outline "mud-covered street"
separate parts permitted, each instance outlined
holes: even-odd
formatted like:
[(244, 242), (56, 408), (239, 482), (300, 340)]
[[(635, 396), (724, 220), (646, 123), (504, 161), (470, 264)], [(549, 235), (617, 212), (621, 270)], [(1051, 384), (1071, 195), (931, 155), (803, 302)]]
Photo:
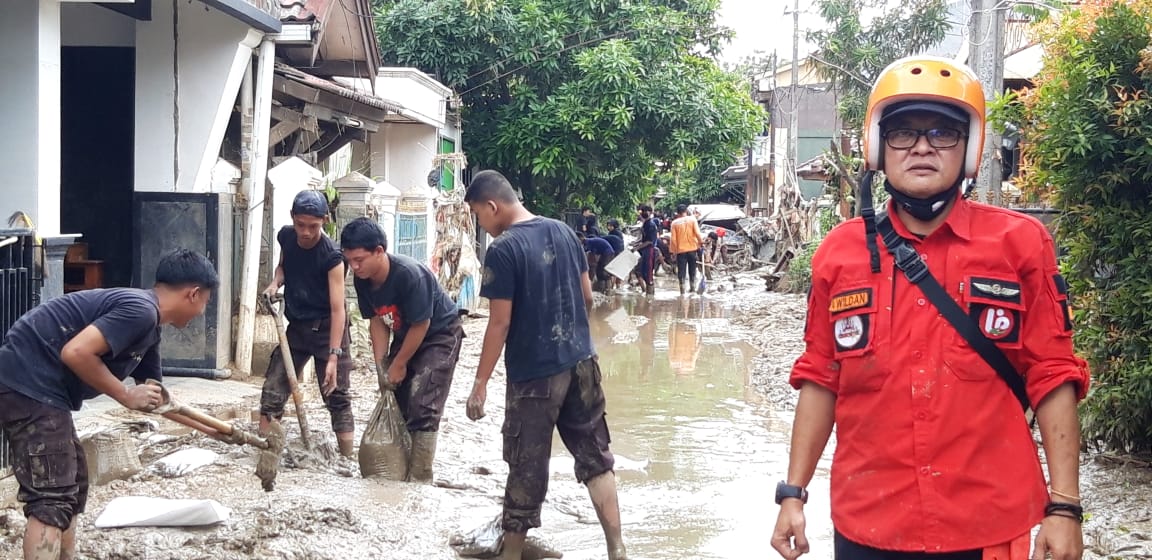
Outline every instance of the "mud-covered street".
[[(788, 369), (802, 348), (803, 296), (764, 292), (762, 281), (750, 275), (736, 281), (714, 282), (708, 296), (683, 298), (665, 289), (652, 298), (631, 294), (601, 297), (593, 312), (593, 334), (604, 373), (626, 539), (633, 559), (742, 559), (775, 557), (767, 542), (777, 512), (771, 494), (786, 468), (789, 425), (795, 394), (786, 384)], [(466, 341), (447, 406), (436, 463), (435, 487), (361, 479), (356, 461), (334, 459), (334, 453), (301, 454), (296, 422), (286, 419), (291, 444), (273, 492), (265, 494), (254, 474), (256, 451), (213, 441), (161, 420), (159, 432), (138, 435), (145, 471), (127, 480), (93, 488), (86, 513), (80, 519), (78, 556), (89, 559), (434, 559), (459, 557), (448, 544), (451, 536), (486, 523), (499, 513), (507, 469), (501, 459), (500, 425), (503, 415), (503, 369), (489, 386), (488, 416), (475, 424), (465, 419), (464, 406), (479, 355), (484, 319), (468, 319)], [(1084, 457), (1084, 502), (1092, 517), (1085, 525), (1090, 559), (1152, 557), (1152, 512), (1147, 489), (1151, 478), (1147, 465)], [(603, 539), (584, 489), (574, 481), (571, 460), (557, 438), (552, 463), (553, 478), (539, 534), (570, 559), (604, 558)], [(96, 529), (92, 523), (112, 498), (127, 495), (215, 500), (232, 511), (230, 519), (217, 526), (193, 529)], [(827, 486), (831, 445), (812, 486), (808, 511), (813, 560), (832, 558)], [(147, 467), (157, 458), (192, 445), (219, 453), (213, 464), (179, 477), (167, 478)], [(217, 396), (188, 402), (248, 426), (260, 387), (249, 384), (238, 389), (242, 397)], [(358, 438), (375, 405), (376, 375), (364, 366), (353, 377)], [(17, 557), (24, 520), (19, 510), (0, 511), (0, 557)], [(308, 379), (308, 414), (316, 438), (335, 443), (326, 429), (329, 419)], [(127, 420), (149, 417), (116, 409), (113, 414)]]

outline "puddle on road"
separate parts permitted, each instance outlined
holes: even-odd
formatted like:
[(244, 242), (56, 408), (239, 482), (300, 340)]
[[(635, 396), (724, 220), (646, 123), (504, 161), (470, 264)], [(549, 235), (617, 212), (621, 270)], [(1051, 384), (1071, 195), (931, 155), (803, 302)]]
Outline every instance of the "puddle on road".
[[(653, 300), (637, 295), (617, 296), (593, 310), (592, 333), (603, 371), (614, 453), (627, 458), (626, 468), (619, 471), (621, 508), (632, 559), (735, 559), (776, 556), (768, 542), (778, 509), (773, 500), (775, 485), (786, 473), (790, 415), (780, 416), (758, 405), (758, 397), (748, 381), (758, 352), (733, 331), (721, 300), (660, 293)], [(822, 472), (812, 487), (813, 499), (807, 508), (809, 536), (813, 540), (812, 559), (831, 558), (831, 526), (828, 520), (827, 473)], [(567, 559), (603, 558), (603, 538), (598, 525), (585, 525), (576, 529), (548, 527), (549, 536), (559, 541)], [(554, 478), (565, 478), (555, 463), (572, 464), (558, 438), (554, 447)], [(648, 461), (645, 471), (634, 470)]]

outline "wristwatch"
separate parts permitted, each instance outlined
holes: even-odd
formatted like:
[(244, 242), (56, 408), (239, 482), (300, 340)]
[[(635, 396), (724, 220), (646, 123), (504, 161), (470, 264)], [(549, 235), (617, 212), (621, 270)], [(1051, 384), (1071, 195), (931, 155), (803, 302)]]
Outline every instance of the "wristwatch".
[(807, 490), (801, 487), (787, 484), (785, 481), (780, 481), (776, 488), (775, 501), (777, 505), (781, 504), (784, 499), (792, 498), (799, 499), (802, 503), (806, 504), (808, 499), (808, 494)]
[(342, 349), (340, 348), (332, 348), (329, 350), (329, 354), (338, 357), (343, 357), (344, 353)]

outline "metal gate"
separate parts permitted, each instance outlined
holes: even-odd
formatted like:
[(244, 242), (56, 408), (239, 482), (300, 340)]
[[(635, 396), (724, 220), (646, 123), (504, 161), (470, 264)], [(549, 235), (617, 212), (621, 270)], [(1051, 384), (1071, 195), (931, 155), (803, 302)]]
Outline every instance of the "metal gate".
[[(43, 266), (44, 262), (42, 248), (32, 230), (22, 229), (0, 230), (0, 341), (5, 339), (8, 331), (23, 314), (39, 304), (41, 289), (43, 282)], [(6, 437), (0, 432), (0, 476), (10, 475), (11, 455)]]

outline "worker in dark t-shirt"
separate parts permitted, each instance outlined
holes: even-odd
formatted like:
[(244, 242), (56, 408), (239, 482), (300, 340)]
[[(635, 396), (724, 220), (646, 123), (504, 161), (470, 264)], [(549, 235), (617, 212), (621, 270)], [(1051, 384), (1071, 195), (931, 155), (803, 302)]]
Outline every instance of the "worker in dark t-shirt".
[[(153, 290), (118, 288), (80, 291), (46, 301), (22, 316), (9, 330), (0, 349), (0, 424), (10, 446), (14, 473), (19, 485), (18, 501), (23, 502), (27, 519), (23, 547), (25, 560), (75, 557), (76, 516), (85, 510), (89, 483), (87, 461), (74, 427), (71, 411), (80, 411), (83, 402), (104, 393), (128, 409), (148, 411), (163, 403), (159, 385), (144, 385), (147, 380), (161, 381), (160, 326), (172, 325), (182, 329), (203, 312), (219, 280), (213, 265), (203, 256), (182, 249), (164, 256), (157, 265)], [(135, 380), (134, 387), (122, 383), (129, 376)]]
[(504, 536), (503, 560), (521, 560), (527, 530), (541, 525), (540, 513), (547, 491), (553, 431), (557, 430), (574, 459), (576, 480), (585, 484), (605, 535), (610, 560), (625, 560), (615, 475), (599, 366), (591, 341), (588, 316), (593, 294), (582, 249), (568, 226), (556, 220), (535, 216), (522, 206), (507, 179), (496, 171), (481, 171), (471, 182), (464, 197), (482, 228), (495, 237), (487, 250), (481, 296), (490, 300), (490, 316), (473, 389), (467, 404), (467, 414), (473, 421), (483, 417), (487, 385), (503, 348), (507, 375), (506, 405), (504, 427), (504, 457), (509, 466), (502, 521)]
[(341, 246), (355, 276), (354, 284), (362, 317), (370, 320), (369, 329), (374, 359), (383, 384), (393, 387), (412, 440), (408, 469), (408, 481), (430, 483), (433, 479), (433, 466), (440, 424), (464, 336), (464, 332), (457, 307), (429, 269), (411, 257), (387, 253), (387, 238), (378, 224), (367, 218), (359, 218), (347, 224), (341, 234)]
[[(293, 224), (278, 231), (277, 240), (281, 248), (281, 258), (273, 279), (264, 292), (264, 296), (274, 296), (283, 285), (288, 343), (298, 378), (308, 360), (314, 360), (316, 375), (341, 454), (348, 458), (354, 456), (354, 422), (349, 395), (349, 376), (354, 367), (350, 355), (350, 327), (345, 308), (345, 265), (339, 248), (323, 231), (329, 208), (324, 194), (315, 190), (303, 190), (295, 197), (291, 210)], [(272, 353), (266, 373), (261, 398), (259, 431), (266, 433), (272, 419), (282, 419), (285, 404), (292, 394), (281, 349), (277, 347)]]

